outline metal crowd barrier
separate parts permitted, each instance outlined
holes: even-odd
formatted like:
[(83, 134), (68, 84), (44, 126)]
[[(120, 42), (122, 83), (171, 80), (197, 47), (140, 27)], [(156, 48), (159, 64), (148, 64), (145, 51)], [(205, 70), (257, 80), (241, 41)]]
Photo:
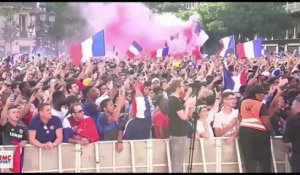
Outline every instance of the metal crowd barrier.
[[(23, 172), (29, 173), (40, 172), (121, 172), (171, 172), (171, 163), (169, 139), (162, 139), (160, 140), (151, 139), (145, 140), (124, 141), (124, 150), (120, 153), (115, 151), (116, 141), (103, 141), (94, 143), (87, 146), (82, 146), (78, 144), (73, 144), (63, 143), (53, 150), (44, 150), (30, 145), (26, 145), (24, 156)], [(203, 140), (205, 139), (196, 140), (193, 161), (193, 172), (244, 172), (243, 159), (241, 155), (237, 138), (230, 144), (225, 144), (226, 138), (216, 138), (211, 140)], [(272, 162), (274, 172), (290, 172), (290, 167), (288, 161), (288, 157), (284, 150), (284, 146), (281, 137), (271, 138)], [(15, 146), (0, 146), (1, 150), (14, 150)], [(185, 172), (187, 172), (188, 158), (186, 154), (186, 163), (183, 164)], [(2, 168), (0, 172), (6, 172)]]

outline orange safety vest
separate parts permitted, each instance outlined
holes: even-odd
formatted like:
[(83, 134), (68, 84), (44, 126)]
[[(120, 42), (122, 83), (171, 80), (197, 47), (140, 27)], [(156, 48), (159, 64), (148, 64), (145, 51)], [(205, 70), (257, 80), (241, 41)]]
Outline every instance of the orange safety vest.
[(241, 120), (240, 127), (245, 127), (259, 130), (263, 131), (267, 131), (266, 127), (263, 124), (259, 115), (261, 107), (264, 104), (256, 100), (248, 99), (243, 101), (242, 102), (241, 107), (241, 111), (240, 116), (241, 114)]

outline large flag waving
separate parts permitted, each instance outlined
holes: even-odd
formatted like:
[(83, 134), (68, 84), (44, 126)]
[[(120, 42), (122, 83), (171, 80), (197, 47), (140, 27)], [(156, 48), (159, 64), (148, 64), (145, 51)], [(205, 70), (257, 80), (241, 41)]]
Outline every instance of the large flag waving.
[(220, 44), (221, 42), (222, 47), (217, 53), (218, 56), (226, 57), (229, 53), (233, 53), (235, 45), (234, 35), (230, 35), (232, 36), (225, 37), (219, 40)]
[(202, 47), (207, 40), (209, 39), (209, 37), (203, 29), (199, 23), (197, 23), (196, 28), (195, 26), (194, 32), (196, 35), (196, 39), (194, 41), (193, 45), (197, 46)]
[(194, 33), (196, 37), (195, 38), (193, 41), (192, 55), (197, 58), (198, 58), (198, 59), (202, 57), (201, 51), (200, 50), (201, 48), (204, 44), (209, 38), (209, 37), (203, 29), (199, 23), (197, 23), (196, 27), (195, 25)]
[(261, 54), (262, 48), (262, 40), (263, 39), (259, 38), (258, 39), (244, 43), (239, 43), (236, 47), (238, 58), (244, 58), (242, 57), (252, 58), (256, 58), (261, 57), (262, 53)]
[(86, 40), (80, 44), (75, 44), (70, 47), (70, 54), (74, 64), (79, 65), (84, 62), (85, 62), (91, 58), (92, 57), (96, 57), (105, 56), (105, 47), (104, 30), (102, 30)]

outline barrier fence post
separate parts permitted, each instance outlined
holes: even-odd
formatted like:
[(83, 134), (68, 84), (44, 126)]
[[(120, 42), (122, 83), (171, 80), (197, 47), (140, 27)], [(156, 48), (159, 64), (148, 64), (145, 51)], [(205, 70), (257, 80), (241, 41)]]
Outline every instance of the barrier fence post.
[(58, 147), (58, 161), (59, 165), (58, 163), (59, 170), (59, 173), (62, 173), (62, 147), (61, 149), (62, 144), (59, 144)]
[(134, 145), (133, 141), (130, 141), (131, 154), (132, 160), (131, 158), (132, 162), (132, 172), (135, 173), (136, 172), (135, 167), (136, 169), (135, 164), (135, 160), (134, 149)]
[(112, 153), (113, 155), (112, 154), (113, 162), (113, 171), (115, 174), (116, 171), (116, 167), (115, 169), (116, 165), (116, 153), (115, 152), (116, 142), (114, 141), (110, 143), (114, 144), (113, 145)]
[(221, 173), (221, 152), (222, 154), (221, 147), (222, 147), (220, 138), (217, 138), (216, 141), (216, 171), (217, 173)]
[(38, 148), (39, 150), (39, 171), (41, 174), (42, 170), (42, 148)]
[(276, 172), (277, 174), (277, 167), (276, 160), (274, 152), (273, 141), (273, 139), (274, 138), (270, 137), (271, 147), (271, 153), (272, 161), (275, 174)]
[(237, 155), (238, 162), (239, 172), (242, 173), (243, 172), (242, 167), (241, 159), (239, 145), (238, 140), (239, 139), (235, 138), (235, 144)]
[(99, 163), (100, 165), (99, 156), (99, 145), (98, 144), (100, 143), (96, 142), (94, 143), (95, 147), (95, 153), (96, 167), (96, 171), (97, 173), (100, 172), (100, 166)]
[(170, 142), (169, 141), (171, 140), (167, 139), (169, 140), (165, 140), (166, 146), (167, 157), (167, 161), (168, 169), (169, 173), (172, 173), (172, 166), (170, 154)]
[(79, 144), (75, 144), (75, 151), (76, 149), (75, 159), (76, 163), (75, 164), (75, 171), (76, 173), (81, 172), (81, 156), (82, 152), (81, 145)]
[(289, 162), (288, 158), (289, 160), (288, 153), (285, 153), (285, 173), (290, 173), (291, 172), (291, 168)]
[(203, 163), (203, 167), (204, 173), (207, 173), (207, 167), (205, 154), (204, 143), (204, 139), (200, 139), (201, 153)]
[(148, 172), (153, 172), (153, 155), (152, 157), (153, 153), (153, 149), (152, 151), (153, 147), (153, 140), (147, 140), (147, 149), (146, 147), (147, 151), (147, 172), (150, 173)]

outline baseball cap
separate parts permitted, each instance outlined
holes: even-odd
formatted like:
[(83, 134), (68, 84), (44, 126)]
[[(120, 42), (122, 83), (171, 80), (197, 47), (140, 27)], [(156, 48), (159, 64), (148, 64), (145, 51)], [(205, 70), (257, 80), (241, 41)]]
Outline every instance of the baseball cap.
[(93, 79), (91, 78), (87, 78), (83, 80), (83, 85), (85, 86), (89, 86), (91, 83)]
[(267, 77), (271, 76), (270, 75), (270, 72), (266, 71), (264, 71), (264, 73), (263, 71), (261, 75)]
[(281, 72), (280, 68), (277, 68), (272, 71), (272, 75), (275, 77), (279, 76), (281, 73)]
[(154, 81), (158, 81), (160, 84), (160, 80), (157, 78), (153, 78), (151, 82), (152, 83), (154, 83)]
[(234, 91), (230, 89), (227, 89), (222, 92), (223, 93), (234, 93)]

